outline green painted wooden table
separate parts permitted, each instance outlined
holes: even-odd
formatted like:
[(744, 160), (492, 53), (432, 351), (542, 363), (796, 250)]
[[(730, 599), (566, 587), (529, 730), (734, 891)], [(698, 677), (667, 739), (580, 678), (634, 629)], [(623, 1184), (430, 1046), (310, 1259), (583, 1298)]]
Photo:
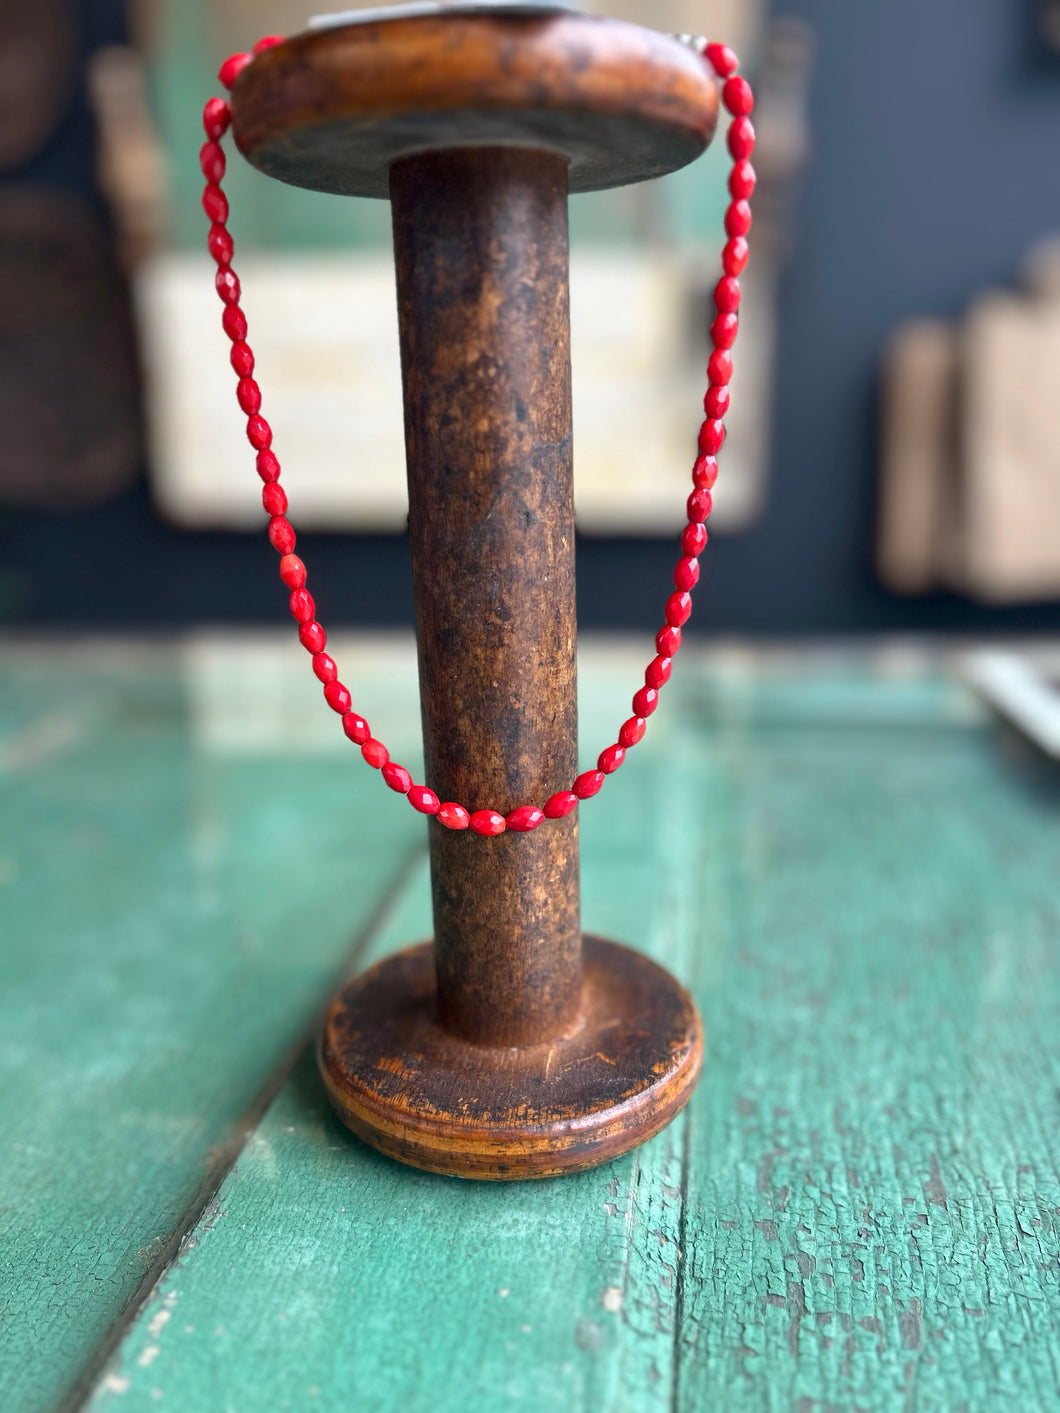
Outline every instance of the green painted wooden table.
[[(429, 932), (423, 824), (391, 800), (347, 748), (288, 641), (241, 638), (156, 647), (114, 642), (5, 650), (0, 692), (0, 906), (2, 910), (0, 1410), (21, 1413), (68, 1408), (240, 1413), (313, 1410), (513, 1413), (517, 1410), (1055, 1410), (1060, 1408), (1060, 785), (1043, 770), (1005, 750), (990, 722), (942, 665), (906, 652), (795, 655), (689, 651), (646, 740), (582, 819), (585, 926), (641, 946), (694, 986), (709, 1033), (705, 1075), (686, 1115), (638, 1153), (589, 1174), (533, 1184), (475, 1185), (401, 1169), (359, 1145), (330, 1117), (305, 1044), (340, 975)], [(351, 677), (371, 679), (360, 704), (414, 760), (417, 706), (409, 645), (350, 644)], [(582, 735), (591, 750), (619, 720), (644, 647), (590, 645), (583, 654)]]

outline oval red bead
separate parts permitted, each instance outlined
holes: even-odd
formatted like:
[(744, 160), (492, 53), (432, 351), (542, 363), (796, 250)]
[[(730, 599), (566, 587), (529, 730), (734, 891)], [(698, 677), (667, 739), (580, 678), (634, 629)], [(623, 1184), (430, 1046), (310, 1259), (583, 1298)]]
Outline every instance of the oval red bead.
[(538, 827), (543, 821), (545, 817), (543, 810), (538, 807), (530, 805), (524, 805), (512, 810), (506, 817), (506, 825), (509, 830), (515, 832), (528, 832)]
[(754, 107), (754, 96), (750, 85), (746, 79), (741, 76), (734, 75), (727, 80), (723, 87), (722, 94), (722, 99), (725, 106), (734, 117), (741, 117), (750, 114)]
[(705, 49), (705, 55), (720, 78), (725, 78), (734, 73), (738, 66), (738, 58), (732, 49), (722, 44), (716, 43), (709, 43)]
[(619, 744), (628, 749), (639, 743), (646, 731), (646, 720), (638, 715), (626, 720), (620, 729), (619, 736)]
[(471, 814), (469, 822), (470, 827), (475, 833), (488, 837), (496, 836), (504, 832), (506, 828), (505, 817), (494, 810), (484, 809)]
[(228, 304), (224, 309), (222, 315), (222, 325), (227, 336), (234, 341), (245, 339), (247, 331), (247, 322), (244, 312), (232, 304)]
[(208, 182), (215, 185), (220, 183), (225, 174), (226, 168), (226, 160), (223, 150), (217, 142), (208, 140), (201, 147), (199, 157), (200, 169)]
[(389, 761), (382, 768), (382, 777), (389, 788), (400, 794), (408, 794), (412, 786), (412, 779), (408, 770), (395, 762)]
[(727, 385), (731, 378), (733, 367), (731, 355), (727, 350), (719, 348), (713, 351), (708, 361), (707, 370), (709, 380), (712, 385)]
[(655, 712), (658, 704), (658, 689), (645, 686), (640, 689), (634, 695), (632, 703), (634, 713), (640, 717), (646, 718)]
[(584, 772), (575, 779), (572, 786), (573, 793), (580, 799), (585, 799), (596, 795), (602, 787), (605, 779), (604, 773), (598, 769)]
[(408, 798), (411, 805), (420, 813), (431, 815), (436, 814), (440, 807), (440, 801), (437, 794), (424, 785), (414, 785), (408, 792)]
[(708, 541), (708, 532), (703, 524), (690, 522), (682, 532), (681, 543), (682, 549), (685, 555), (696, 557), (702, 552)]
[(749, 246), (744, 236), (737, 236), (728, 241), (723, 250), (722, 257), (723, 268), (726, 274), (735, 277), (739, 276), (746, 267), (749, 253)]
[(215, 278), (215, 287), (218, 294), (224, 303), (231, 305), (237, 303), (240, 297), (240, 282), (235, 273), (228, 267), (223, 267), (217, 270)]
[(445, 827), (454, 830), (463, 830), (468, 828), (470, 824), (470, 815), (466, 808), (454, 802), (445, 802), (440, 805), (436, 817)]
[(347, 711), (342, 718), (342, 726), (347, 737), (356, 744), (363, 745), (371, 738), (370, 726), (365, 719), (352, 711)]
[(253, 353), (249, 345), (244, 341), (237, 341), (232, 344), (230, 352), (230, 362), (233, 369), (240, 378), (248, 377), (253, 373), (255, 362)]
[(325, 700), (331, 709), (342, 715), (349, 713), (352, 705), (350, 692), (340, 680), (336, 679), (324, 684), (323, 693)]
[(645, 670), (645, 686), (657, 690), (667, 683), (670, 677), (672, 668), (672, 660), (669, 656), (659, 655), (650, 662)]
[(610, 774), (617, 770), (624, 760), (625, 748), (619, 743), (614, 743), (599, 754), (597, 765), (599, 770), (605, 774)]
[(273, 35), (264, 37), (255, 43), (252, 50), (252, 54), (256, 55), (268, 49), (276, 46), (284, 42), (284, 36)]
[(700, 455), (696, 460), (693, 467), (692, 479), (695, 487), (700, 488), (712, 489), (716, 483), (718, 472), (718, 463), (714, 456)]
[(717, 419), (708, 419), (701, 425), (698, 438), (698, 446), (701, 453), (709, 455), (714, 455), (719, 451), (725, 440), (725, 430), (724, 423)]
[(738, 331), (738, 316), (734, 313), (724, 313), (717, 316), (711, 325), (710, 334), (712, 343), (719, 349), (730, 349), (735, 341)]
[(721, 313), (735, 313), (739, 308), (741, 297), (740, 287), (738, 281), (733, 276), (723, 275), (716, 285), (714, 291), (714, 300), (717, 310)]
[(257, 415), (253, 415), (248, 418), (247, 427), (247, 436), (252, 446), (259, 450), (269, 448), (272, 438), (272, 431), (268, 422), (263, 418)]
[(689, 618), (692, 606), (691, 597), (687, 591), (677, 591), (668, 598), (666, 605), (665, 615), (668, 622), (675, 626), (682, 626)]
[(203, 111), (203, 128), (208, 138), (213, 141), (218, 140), (228, 128), (230, 120), (230, 113), (228, 105), (221, 97), (212, 97), (206, 101)]
[(701, 523), (710, 517), (712, 509), (712, 496), (709, 490), (702, 488), (697, 488), (689, 495), (686, 505), (688, 520), (693, 523)]
[(335, 680), (337, 673), (337, 665), (331, 656), (323, 652), (319, 652), (312, 657), (312, 670), (321, 683), (325, 683)]
[(260, 387), (254, 379), (249, 377), (243, 377), (237, 384), (237, 399), (242, 410), (248, 414), (257, 413), (262, 403)]
[(222, 266), (226, 266), (230, 264), (234, 251), (234, 243), (230, 234), (222, 224), (214, 223), (209, 231), (207, 240), (208, 250), (215, 262)]
[(742, 116), (734, 119), (729, 128), (727, 135), (727, 146), (732, 157), (738, 161), (750, 158), (754, 150), (755, 144), (755, 130), (749, 117)]
[(289, 606), (292, 617), (300, 624), (305, 624), (313, 620), (315, 616), (315, 603), (311, 594), (303, 588), (299, 588), (292, 591), (289, 597)]
[(745, 159), (735, 163), (730, 173), (728, 181), (728, 191), (733, 198), (746, 200), (750, 198), (753, 193), (757, 180), (755, 170), (751, 163)]
[(239, 53), (229, 56), (221, 66), (218, 72), (218, 79), (226, 88), (231, 88), (237, 76), (251, 60), (252, 56), (248, 53)]
[(280, 464), (274, 453), (266, 448), (258, 452), (256, 459), (257, 471), (263, 482), (272, 483), (278, 480), (281, 469)]
[(363, 758), (372, 768), (380, 769), (389, 761), (389, 752), (383, 743), (373, 738), (371, 738), (361, 746), (361, 753)]
[(279, 566), (279, 572), (282, 580), (291, 590), (303, 588), (306, 581), (306, 571), (303, 561), (296, 555), (290, 554), (282, 557)]
[[(734, 200), (727, 208), (724, 219), (724, 227), (727, 235), (734, 238), (746, 236), (752, 225), (752, 217), (750, 205), (746, 200)], [(731, 275), (739, 272), (726, 271)]]
[[(326, 648), (327, 636), (322, 625), (317, 620), (299, 626), (299, 639), (305, 649), (314, 655)], [(326, 686), (333, 686), (342, 684), (330, 683)]]
[(544, 803), (543, 812), (547, 818), (553, 819), (568, 816), (578, 803), (578, 796), (572, 791), (559, 791), (550, 796)]
[(292, 526), (283, 516), (276, 516), (270, 520), (267, 531), (270, 542), (277, 551), (282, 554), (288, 554), (294, 550), (296, 542), (296, 536)]
[(700, 571), (699, 563), (697, 558), (685, 555), (681, 558), (675, 567), (673, 578), (676, 587), (681, 590), (690, 590), (698, 583)]
[(204, 212), (212, 223), (223, 223), (227, 221), (229, 214), (229, 203), (221, 188), (215, 183), (208, 183), (204, 189), (201, 201)]
[(679, 626), (672, 624), (667, 624), (656, 634), (656, 649), (659, 654), (673, 657), (681, 646), (682, 634)]
[(288, 507), (288, 500), (285, 492), (278, 482), (265, 483), (262, 492), (262, 501), (264, 510), (272, 516), (284, 515)]
[(726, 416), (730, 403), (730, 395), (727, 385), (712, 385), (708, 389), (704, 399), (704, 409), (708, 419), (719, 420)]

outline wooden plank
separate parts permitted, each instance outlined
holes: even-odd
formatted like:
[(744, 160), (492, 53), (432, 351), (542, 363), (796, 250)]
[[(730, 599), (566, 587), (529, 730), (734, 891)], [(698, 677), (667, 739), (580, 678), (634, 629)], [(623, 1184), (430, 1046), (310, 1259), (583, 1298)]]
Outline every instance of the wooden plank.
[[(550, 1183), (470, 1185), (404, 1170), (357, 1146), (328, 1115), (308, 1060), (282, 1092), (100, 1383), (93, 1409), (192, 1407), (453, 1410), (592, 1409), (1055, 1408), (1058, 1396), (1060, 1160), (1054, 1102), (1060, 1075), (1060, 916), (1055, 888), (1060, 835), (1055, 786), (1008, 770), (975, 712), (946, 685), (893, 661), (884, 670), (764, 667), (735, 655), (675, 685), (664, 718), (584, 821), (586, 925), (640, 943), (696, 982), (708, 1029), (708, 1067), (687, 1119), (612, 1167)], [(616, 677), (585, 673), (584, 733), (595, 740), (626, 665), (615, 659)], [(424, 934), (429, 924), (421, 886), (377, 941), (380, 951)]]
[[(358, 823), (380, 798), (379, 783), (352, 758), (304, 747), (323, 711), (298, 648), (235, 649), (222, 643), (193, 650), (7, 650), (0, 699), (0, 891), (4, 940), (0, 963), (6, 1017), (0, 1036), (0, 1111), (4, 1140), (0, 1195), (5, 1234), (0, 1253), (0, 1407), (25, 1413), (54, 1408), (76, 1384), (124, 1310), (152, 1287), (202, 1190), (212, 1191), (252, 1120), (257, 1097), (333, 984), (353, 943), (423, 836), (410, 811), (383, 809), (371, 830)], [(268, 712), (280, 702), (295, 745), (232, 737), (227, 712)], [(414, 673), (405, 676), (414, 713)]]

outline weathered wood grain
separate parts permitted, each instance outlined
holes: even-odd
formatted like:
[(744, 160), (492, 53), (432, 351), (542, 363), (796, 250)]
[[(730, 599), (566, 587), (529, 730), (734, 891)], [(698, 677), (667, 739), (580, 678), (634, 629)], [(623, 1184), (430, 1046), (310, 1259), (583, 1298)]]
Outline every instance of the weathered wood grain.
[[(288, 641), (264, 656), (230, 643), (189, 664), (182, 651), (4, 647), (0, 699), (0, 1103), (4, 1147), (0, 1165), (0, 1409), (23, 1413), (55, 1409), (103, 1345), (122, 1311), (152, 1285), (203, 1190), (211, 1191), (242, 1141), (258, 1095), (335, 984), (358, 932), (424, 835), (407, 810), (382, 810), (371, 830), (358, 827), (368, 799), (379, 801), (379, 782), (342, 742), (322, 754), (305, 744), (324, 712), (299, 648)], [(283, 729), (255, 748), (241, 715), (282, 713)], [(395, 725), (407, 743), (415, 731), (415, 677), (406, 657), (404, 722)], [(211, 720), (205, 670), (234, 721)], [(234, 753), (222, 744), (232, 725), (244, 743)]]
[[(682, 977), (694, 972), (708, 1037), (705, 1075), (686, 1115), (643, 1149), (602, 1169), (553, 1182), (484, 1187), (400, 1169), (355, 1143), (330, 1116), (308, 1063), (283, 1091), (99, 1386), (93, 1409), (183, 1407), (458, 1410), (819, 1410), (1054, 1410), (1058, 1404), (1060, 1160), (1056, 1100), (1060, 1069), (1060, 920), (1056, 884), (1060, 823), (1056, 789), (1011, 771), (965, 700), (938, 680), (831, 666), (768, 671), (732, 657), (696, 676), (687, 658), (647, 741), (583, 819), (585, 922), (603, 934), (638, 936)], [(422, 934), (429, 913), (425, 878), (375, 944), (378, 954)], [(598, 677), (581, 710), (589, 732), (620, 702), (618, 678)]]

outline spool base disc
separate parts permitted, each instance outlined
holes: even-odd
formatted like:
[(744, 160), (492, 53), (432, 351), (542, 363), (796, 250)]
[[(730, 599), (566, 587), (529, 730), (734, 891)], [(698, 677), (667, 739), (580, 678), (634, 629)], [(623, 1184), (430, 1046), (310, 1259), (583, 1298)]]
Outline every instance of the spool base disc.
[(701, 1020), (690, 996), (669, 974), (646, 957), (616, 943), (585, 936), (581, 1015), (572, 1033), (542, 1044), (518, 1048), (480, 1047), (443, 1031), (435, 1016), (435, 978), (431, 943), (424, 943), (386, 959), (348, 985), (333, 1003), (321, 1036), (320, 1067), (330, 1099), (340, 1118), (357, 1136), (389, 1156), (417, 1168), (472, 1179), (513, 1180), (551, 1176), (604, 1163), (658, 1133), (686, 1104), (700, 1071), (703, 1049)]

